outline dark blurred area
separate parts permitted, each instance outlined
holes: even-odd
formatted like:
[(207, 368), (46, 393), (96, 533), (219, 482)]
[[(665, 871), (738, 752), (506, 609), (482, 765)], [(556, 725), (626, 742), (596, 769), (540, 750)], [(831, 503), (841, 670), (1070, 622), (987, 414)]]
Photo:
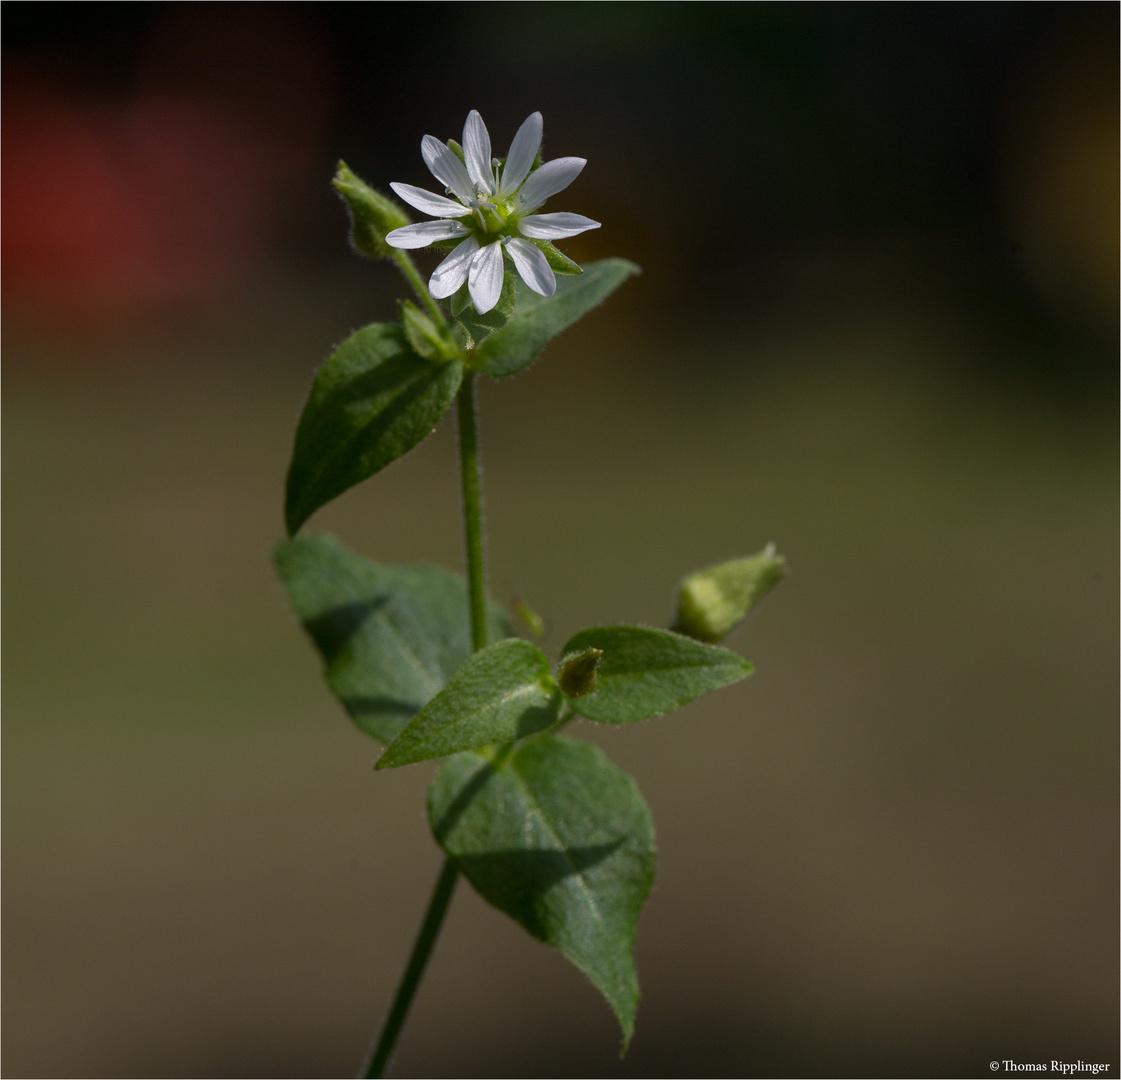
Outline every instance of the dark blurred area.
[[(493, 592), (526, 598), (546, 618), (548, 649), (596, 621), (665, 622), (681, 574), (775, 540), (795, 571), (734, 642), (756, 661), (757, 677), (675, 717), (620, 731), (580, 725), (640, 782), (658, 823), (663, 864), (637, 943), (644, 997), (631, 1054), (620, 1063), (610, 1015), (580, 976), (462, 889), (403, 1043), (398, 1076), (982, 1076), (992, 1060), (1109, 1062), (1117, 1075), (1117, 655), (1118, 5), (1110, 3), (738, 4), (6, 3), (2, 9), (5, 602), (5, 1075), (17, 1076), (349, 1076), (396, 981), (439, 859), (422, 820), (424, 768), (373, 777), (373, 751), (329, 699), (267, 566), (295, 418), (312, 369), (351, 328), (392, 315), (402, 284), (351, 253), (329, 179), (340, 156), (377, 188), (397, 180), (434, 187), (418, 155), (422, 134), (457, 138), (468, 109), (480, 109), (500, 154), (527, 113), (544, 112), (546, 157), (581, 154), (589, 165), (557, 206), (604, 222), (564, 246), (573, 258), (632, 257), (645, 271), (520, 378), (484, 389), (483, 424)], [(313, 522), (374, 559), (460, 564), (453, 434), (448, 424), (406, 460), (341, 499)]]

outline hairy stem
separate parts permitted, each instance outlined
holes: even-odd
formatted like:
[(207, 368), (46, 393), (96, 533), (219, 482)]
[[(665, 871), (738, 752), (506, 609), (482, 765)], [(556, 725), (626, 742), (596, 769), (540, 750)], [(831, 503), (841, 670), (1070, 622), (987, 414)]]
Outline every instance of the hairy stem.
[(461, 472), (473, 650), (485, 648), (487, 641), (485, 587), (485, 573), (479, 461), (476, 422), (474, 372), (467, 371), (457, 396), (457, 414), (459, 433)]
[[(475, 406), (474, 373), (468, 371), (458, 393), (457, 408), (470, 604), (470, 614), (473, 650), (478, 651), (487, 645), (485, 577), (479, 460)], [(395, 997), (361, 1077), (379, 1078), (385, 1075), (431, 953), (439, 934), (458, 876), (458, 870), (449, 858), (444, 863)], [(408, 261), (421, 299), (429, 295), (412, 264)], [(436, 306), (428, 297), (431, 308)]]
[(417, 296), (427, 309), (433, 319), (441, 329), (446, 329), (447, 323), (443, 312), (430, 293), (411, 258), (405, 250), (394, 249), (392, 258)]
[(385, 1075), (433, 947), (437, 938), (458, 877), (458, 870), (449, 859), (445, 862), (435, 886), (422, 924), (391, 1008), (385, 1020), (368, 1062), (360, 1076), (366, 1078), (379, 1078)]

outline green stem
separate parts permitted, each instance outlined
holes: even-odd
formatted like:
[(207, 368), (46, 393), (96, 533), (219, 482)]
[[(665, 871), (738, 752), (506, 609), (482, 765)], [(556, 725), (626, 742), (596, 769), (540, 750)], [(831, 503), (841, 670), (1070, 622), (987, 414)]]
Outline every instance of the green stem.
[(473, 650), (485, 648), (487, 642), (484, 557), (480, 478), (475, 405), (474, 372), (467, 371), (457, 395), (457, 415), (459, 431), (461, 475), (462, 486)]
[(392, 258), (420, 300), (428, 310), (434, 320), (441, 329), (447, 329), (447, 323), (443, 312), (431, 295), (426, 285), (406, 251), (394, 248)]
[(432, 894), (426, 913), (396, 995), (365, 1069), (360, 1075), (365, 1078), (379, 1078), (385, 1075), (431, 952), (437, 938), (458, 877), (458, 870), (449, 858), (445, 862)]
[[(472, 641), (474, 651), (485, 648), (487, 641), (485, 594), (485, 579), (479, 459), (475, 407), (474, 373), (468, 371), (458, 393), (457, 404), (469, 588)], [(441, 928), (458, 876), (458, 870), (449, 858), (445, 863), (436, 884), (423, 922), (395, 997), (362, 1076), (366, 1078), (380, 1078), (385, 1074)], [(422, 299), (428, 294), (409, 262)]]

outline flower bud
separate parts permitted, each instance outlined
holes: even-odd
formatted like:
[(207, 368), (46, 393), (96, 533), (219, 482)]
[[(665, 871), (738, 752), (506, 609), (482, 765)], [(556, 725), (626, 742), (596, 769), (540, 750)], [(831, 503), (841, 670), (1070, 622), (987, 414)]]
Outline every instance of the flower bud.
[(455, 358), (459, 354), (453, 342), (439, 330), (433, 321), (408, 300), (399, 300), (398, 305), (401, 324), (407, 339), (415, 352), (423, 358), (439, 363)]
[(775, 546), (771, 544), (761, 552), (750, 557), (733, 560), (698, 571), (686, 577), (680, 584), (677, 616), (673, 630), (707, 643), (717, 643), (724, 639), (786, 573), (785, 559), (775, 553)]
[(590, 648), (584, 651), (562, 659), (557, 681), (563, 693), (570, 699), (586, 696), (594, 692), (597, 686), (597, 665), (604, 651), (597, 648)]
[(353, 245), (358, 252), (374, 258), (392, 257), (394, 249), (385, 243), (386, 234), (411, 223), (409, 217), (398, 205), (369, 186), (352, 172), (344, 162), (340, 161), (332, 183), (346, 202), (351, 220)]

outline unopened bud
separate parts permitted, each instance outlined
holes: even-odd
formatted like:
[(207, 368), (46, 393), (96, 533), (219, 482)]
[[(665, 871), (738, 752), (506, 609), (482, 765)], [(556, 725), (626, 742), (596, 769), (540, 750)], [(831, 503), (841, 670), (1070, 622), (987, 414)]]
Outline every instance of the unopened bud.
[(598, 663), (603, 654), (603, 650), (596, 648), (590, 648), (584, 651), (562, 659), (557, 681), (563, 693), (569, 698), (577, 698), (589, 695), (595, 691), (597, 686), (597, 669)]
[(398, 305), (401, 322), (406, 337), (414, 351), (422, 357), (439, 363), (453, 358), (459, 353), (453, 342), (439, 330), (433, 321), (408, 300), (400, 300)]
[(716, 643), (724, 639), (786, 573), (785, 558), (776, 554), (774, 545), (770, 543), (764, 551), (750, 557), (733, 560), (698, 571), (686, 577), (680, 584), (677, 618), (673, 630), (707, 643)]
[(351, 219), (353, 245), (361, 253), (374, 258), (390, 257), (395, 250), (384, 242), (386, 233), (409, 224), (411, 219), (396, 203), (376, 191), (355, 175), (344, 162), (340, 161), (332, 184), (345, 200)]

